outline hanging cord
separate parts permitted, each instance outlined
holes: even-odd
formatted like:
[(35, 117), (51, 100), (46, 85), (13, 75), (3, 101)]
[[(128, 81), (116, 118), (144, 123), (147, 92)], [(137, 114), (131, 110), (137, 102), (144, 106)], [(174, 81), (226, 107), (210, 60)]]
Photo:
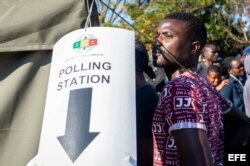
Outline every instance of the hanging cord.
[(89, 6), (89, 1), (87, 0), (87, 5), (88, 15), (85, 23), (85, 27), (84, 28), (86, 33), (87, 27), (91, 27), (91, 16), (93, 8), (93, 5), (95, 0), (92, 0), (91, 6)]
[(112, 8), (107, 5), (106, 3), (101, 0), (99, 0), (100, 2), (110, 10), (113, 12), (127, 24), (133, 29), (137, 32), (147, 40), (156, 48), (163, 54), (164, 59), (168, 60), (172, 60), (173, 61), (177, 64), (182, 68), (185, 70), (187, 70), (186, 67), (184, 67), (181, 63), (180, 64), (171, 52), (167, 50), (164, 46), (161, 46), (165, 49), (164, 50), (158, 46), (155, 42), (146, 35), (141, 32), (135, 27), (131, 24), (118, 13)]

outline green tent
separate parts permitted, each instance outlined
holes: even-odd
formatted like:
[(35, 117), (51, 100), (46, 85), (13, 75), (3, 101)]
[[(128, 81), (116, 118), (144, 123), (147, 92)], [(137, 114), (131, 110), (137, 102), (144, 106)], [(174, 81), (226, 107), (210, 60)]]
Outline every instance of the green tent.
[[(92, 0), (21, 0), (4, 0), (0, 2), (0, 165), (5, 166), (24, 166), (37, 154), (41, 129), (47, 89), (48, 80), (50, 69), (50, 64), (53, 46), (61, 37), (70, 32), (83, 27), (85, 23)], [(98, 26), (98, 14), (95, 4), (93, 10), (91, 17), (91, 26)]]

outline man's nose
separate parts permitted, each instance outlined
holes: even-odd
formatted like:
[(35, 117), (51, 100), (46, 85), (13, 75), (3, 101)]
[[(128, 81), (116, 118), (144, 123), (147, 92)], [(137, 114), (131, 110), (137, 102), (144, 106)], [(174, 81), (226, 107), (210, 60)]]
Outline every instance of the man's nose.
[(157, 46), (161, 46), (162, 45), (161, 38), (159, 35), (155, 40), (155, 42)]

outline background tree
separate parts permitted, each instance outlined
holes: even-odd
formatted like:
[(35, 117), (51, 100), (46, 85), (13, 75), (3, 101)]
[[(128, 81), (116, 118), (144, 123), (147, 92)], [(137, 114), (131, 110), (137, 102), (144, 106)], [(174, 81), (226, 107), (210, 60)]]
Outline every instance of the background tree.
[[(215, 42), (219, 47), (223, 56), (235, 55), (241, 51), (245, 46), (250, 45), (250, 33), (249, 29), (250, 21), (250, 0), (178, 0), (180, 1), (172, 0), (111, 0), (106, 0), (107, 4), (126, 19), (137, 29), (142, 33), (146, 34), (149, 38), (154, 39), (154, 30), (162, 18), (170, 12), (181, 11), (189, 12), (201, 18), (205, 23), (208, 33), (208, 42)], [(101, 26), (114, 26), (128, 29), (132, 28), (110, 11), (100, 3), (101, 12), (100, 17)], [(136, 33), (136, 37), (143, 41), (146, 45), (148, 49), (151, 47), (150, 42), (138, 33)]]
[[(121, 22), (120, 21), (118, 15), (116, 14), (105, 6), (102, 2), (101, 4), (102, 1), (100, 0), (98, 5), (99, 7), (99, 20), (102, 26), (120, 27), (122, 27)], [(124, 7), (125, 6), (128, 4), (127, 0), (103, 0), (104, 3), (111, 8), (117, 13), (122, 16), (126, 18), (129, 15), (124, 15), (125, 13), (127, 14)], [(123, 28), (127, 28), (125, 27), (123, 27)]]

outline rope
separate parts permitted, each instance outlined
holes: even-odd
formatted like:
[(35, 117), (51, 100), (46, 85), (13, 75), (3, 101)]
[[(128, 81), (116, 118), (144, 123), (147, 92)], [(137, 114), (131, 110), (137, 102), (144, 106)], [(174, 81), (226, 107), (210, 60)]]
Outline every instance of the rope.
[(179, 63), (172, 53), (163, 46), (164, 50), (158, 46), (155, 42), (146, 35), (141, 32), (135, 27), (131, 24), (118, 13), (112, 8), (107, 5), (106, 3), (101, 0), (99, 0), (103, 5), (113, 12), (127, 24), (133, 29), (137, 32), (147, 40), (156, 48), (162, 53), (165, 60), (168, 60), (173, 61), (177, 64), (182, 68), (185, 70), (188, 70), (180, 63)]
[(85, 24), (85, 28), (84, 26), (85, 30), (85, 33), (87, 29), (87, 27), (91, 27), (91, 16), (93, 8), (94, 0), (92, 0), (91, 6), (89, 6), (89, 1), (87, 0), (87, 7), (88, 13), (87, 18)]

